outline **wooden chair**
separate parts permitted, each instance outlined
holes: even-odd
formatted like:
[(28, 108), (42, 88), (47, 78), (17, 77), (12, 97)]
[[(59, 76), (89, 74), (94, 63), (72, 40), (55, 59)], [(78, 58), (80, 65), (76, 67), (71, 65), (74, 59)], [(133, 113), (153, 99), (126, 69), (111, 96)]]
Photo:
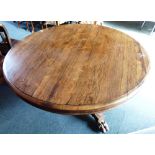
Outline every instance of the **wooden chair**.
[(3, 56), (5, 56), (10, 49), (12, 45), (11, 44), (11, 40), (8, 36), (8, 34), (6, 28), (5, 29), (4, 25), (0, 24), (0, 51)]
[[(35, 28), (33, 22), (31, 21), (26, 21), (26, 27), (28, 31), (30, 31), (29, 22), (32, 28), (32, 32), (35, 32)], [(18, 28), (20, 28), (20, 26), (23, 21), (18, 21)]]
[(4, 25), (0, 24), (0, 83), (3, 83), (4, 81), (2, 68), (3, 64), (3, 61), (5, 56), (14, 44), (16, 44), (18, 41), (14, 39), (10, 39), (10, 38)]
[[(49, 26), (57, 26), (67, 24), (71, 24), (74, 22), (72, 21), (47, 21), (43, 24), (47, 27), (46, 28)], [(74, 23), (79, 23), (79, 21), (75, 22)]]
[(68, 24), (78, 24), (81, 22), (79, 21), (45, 21), (44, 26), (46, 28), (48, 28), (48, 26), (56, 26)]

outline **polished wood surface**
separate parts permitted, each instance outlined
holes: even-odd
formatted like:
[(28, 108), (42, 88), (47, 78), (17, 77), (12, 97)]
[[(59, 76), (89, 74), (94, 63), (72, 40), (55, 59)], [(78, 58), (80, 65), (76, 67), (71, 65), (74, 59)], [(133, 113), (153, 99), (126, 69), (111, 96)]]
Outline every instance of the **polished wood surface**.
[(3, 68), (4, 75), (6, 80), (13, 89), (20, 97), (37, 107), (50, 111), (69, 114), (89, 114), (102, 111), (108, 109), (117, 105), (129, 97), (130, 93), (141, 85), (148, 71), (149, 61), (145, 51), (138, 42), (127, 35), (119, 31), (101, 26), (89, 24), (74, 24), (72, 25), (65, 25), (44, 30), (40, 32), (37, 32), (26, 38), (12, 48), (5, 58)]

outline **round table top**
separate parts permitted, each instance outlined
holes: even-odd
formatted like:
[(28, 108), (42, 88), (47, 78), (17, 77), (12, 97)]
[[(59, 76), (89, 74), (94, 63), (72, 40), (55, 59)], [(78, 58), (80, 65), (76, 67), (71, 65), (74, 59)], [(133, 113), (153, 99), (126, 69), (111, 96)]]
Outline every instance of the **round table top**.
[(78, 24), (73, 24), (71, 25), (65, 25), (43, 30), (39, 32), (34, 33), (19, 43), (16, 44), (9, 52), (5, 58), (3, 68), (4, 75), (6, 80), (16, 93), (31, 104), (42, 109), (54, 112), (70, 114), (89, 114), (105, 110), (115, 106), (122, 102), (124, 99), (128, 98), (129, 94), (139, 87), (148, 71), (149, 61), (145, 51), (137, 41), (123, 33), (113, 29), (101, 26), (85, 24), (86, 25)]

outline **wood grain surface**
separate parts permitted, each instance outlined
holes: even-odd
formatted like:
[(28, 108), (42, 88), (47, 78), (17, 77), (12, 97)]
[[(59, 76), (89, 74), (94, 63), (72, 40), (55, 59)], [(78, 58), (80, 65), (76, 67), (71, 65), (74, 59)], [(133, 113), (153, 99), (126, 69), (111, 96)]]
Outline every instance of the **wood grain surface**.
[(114, 29), (96, 25), (82, 24), (74, 24), (72, 25), (65, 25), (44, 30), (40, 32), (37, 32), (26, 38), (21, 42), (16, 44), (9, 52), (5, 58), (3, 66), (3, 70), (6, 80), (13, 89), (20, 97), (37, 107), (54, 112), (70, 114), (89, 114), (105, 110), (115, 106), (127, 99), (131, 92), (132, 92), (139, 87), (148, 71), (149, 61), (145, 51), (138, 42), (127, 35)]

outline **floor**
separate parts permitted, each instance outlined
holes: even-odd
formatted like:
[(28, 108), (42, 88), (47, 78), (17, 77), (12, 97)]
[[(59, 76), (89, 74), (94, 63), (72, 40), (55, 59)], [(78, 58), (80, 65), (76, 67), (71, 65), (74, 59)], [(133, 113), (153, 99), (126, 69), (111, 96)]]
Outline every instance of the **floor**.
[[(25, 102), (15, 95), (13, 91), (9, 88), (7, 84), (2, 84), (4, 85), (0, 85), (0, 133), (25, 133), (33, 134), (31, 133), (58, 134), (94, 134), (99, 133), (95, 122), (91, 116), (76, 116), (62, 115), (46, 112), (37, 108), (33, 107)], [(134, 23), (128, 22), (104, 22), (104, 25), (120, 30), (128, 34), (133, 37), (142, 44), (147, 51), (150, 58), (151, 64), (151, 68), (145, 82), (137, 94), (132, 98), (125, 103), (121, 105), (116, 108), (109, 110), (105, 113), (105, 117), (109, 125), (111, 130), (106, 134), (120, 134), (129, 133), (155, 126), (155, 100), (154, 96), (155, 84), (155, 61), (152, 60), (155, 59), (154, 45), (155, 43), (155, 37), (154, 33), (149, 34), (150, 30), (149, 25), (145, 26), (141, 31), (140, 26), (141, 22)], [(8, 30), (9, 34), (12, 38), (20, 40), (25, 37), (32, 34), (26, 30), (18, 28), (16, 23), (10, 22), (0, 22), (4, 24)]]

